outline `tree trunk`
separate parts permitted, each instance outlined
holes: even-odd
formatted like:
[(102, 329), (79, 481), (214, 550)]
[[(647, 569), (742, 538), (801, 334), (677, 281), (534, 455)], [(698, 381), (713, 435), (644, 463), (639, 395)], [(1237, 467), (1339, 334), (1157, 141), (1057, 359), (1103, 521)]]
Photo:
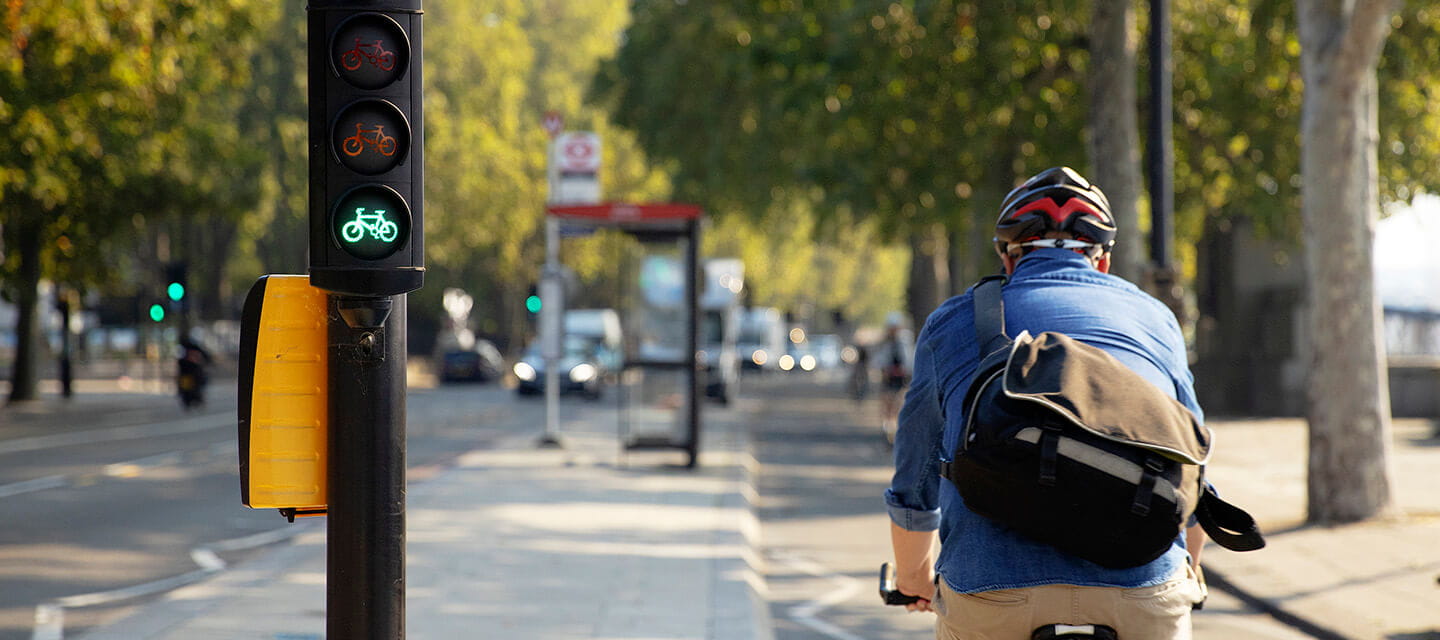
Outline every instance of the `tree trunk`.
[(213, 220), (206, 240), (210, 248), (200, 266), (200, 279), (199, 294), (194, 301), (198, 303), (193, 311), (195, 319), (200, 322), (233, 316), (234, 310), (227, 307), (227, 302), (234, 299), (228, 280), (225, 276), (225, 268), (234, 253), (239, 223), (235, 220)]
[(1014, 170), (1017, 143), (1007, 137), (997, 142), (997, 148), (1002, 150), (996, 159), (985, 167), (971, 199), (971, 222), (965, 232), (966, 268), (960, 275), (962, 281), (958, 286), (960, 293), (983, 277), (1003, 273), (1003, 266), (995, 250), (994, 240), (995, 224), (1004, 196), (1018, 184)]
[(912, 257), (907, 295), (907, 309), (914, 327), (918, 329), (950, 292), (948, 250), (948, 239), (942, 225), (929, 225), (911, 233), (909, 240)]
[(1090, 50), (1088, 106), (1088, 151), (1092, 172), (1088, 178), (1103, 190), (1109, 199), (1118, 229), (1117, 249), (1113, 255), (1111, 272), (1135, 283), (1142, 283), (1148, 253), (1139, 225), (1138, 203), (1141, 181), (1138, 123), (1136, 110), (1137, 36), (1135, 16), (1131, 0), (1096, 0), (1090, 31)]
[(41, 224), (32, 220), (18, 222), (15, 250), (19, 253), (18, 278), (18, 289), (15, 300), (17, 315), (15, 331), (16, 346), (11, 378), (10, 402), (33, 400), (38, 397), (38, 331), (37, 310), (39, 306), (39, 294), (38, 287), (41, 277)]
[(1308, 516), (1313, 523), (1350, 523), (1382, 514), (1392, 506), (1392, 473), (1389, 463), (1390, 413), (1380, 311), (1373, 283), (1372, 243), (1378, 216), (1377, 173), (1376, 64), (1397, 3), (1388, 0), (1358, 0), (1346, 11), (1344, 3), (1304, 0), (1297, 3), (1304, 92), (1301, 129), (1305, 256), (1310, 334)]

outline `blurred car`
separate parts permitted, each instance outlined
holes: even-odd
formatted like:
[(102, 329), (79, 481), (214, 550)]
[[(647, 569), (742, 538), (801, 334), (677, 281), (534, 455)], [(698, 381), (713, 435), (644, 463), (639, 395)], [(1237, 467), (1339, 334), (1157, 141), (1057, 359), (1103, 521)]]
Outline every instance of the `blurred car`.
[(836, 369), (843, 365), (843, 344), (839, 336), (831, 334), (811, 335), (809, 341), (813, 348), (813, 352), (816, 357), (818, 368), (823, 370)]
[(471, 349), (453, 349), (443, 353), (441, 367), (441, 382), (488, 382), (500, 378), (504, 370), (503, 356), (489, 340), (479, 339)]
[(737, 341), (737, 357), (742, 370), (759, 371), (776, 371), (784, 354), (786, 339), (783, 318), (778, 309), (765, 307), (754, 307), (745, 310), (741, 316)]
[[(612, 373), (607, 365), (611, 360), (603, 343), (577, 336), (568, 336), (565, 342), (560, 364), (558, 380), (561, 394), (580, 394), (592, 400), (602, 397), (606, 382)], [(544, 392), (545, 378), (545, 362), (538, 342), (531, 344), (519, 361), (511, 368), (517, 379), (516, 392), (520, 395), (536, 395)]]
[(787, 372), (809, 373), (815, 371), (820, 363), (814, 351), (813, 346), (809, 341), (795, 343), (791, 343), (786, 353), (779, 358), (778, 365), (781, 370)]

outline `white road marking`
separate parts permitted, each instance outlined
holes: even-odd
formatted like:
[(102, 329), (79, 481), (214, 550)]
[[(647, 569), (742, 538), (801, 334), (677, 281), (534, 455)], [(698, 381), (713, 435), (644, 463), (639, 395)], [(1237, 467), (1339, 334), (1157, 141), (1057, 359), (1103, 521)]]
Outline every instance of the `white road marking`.
[(140, 439), (196, 432), (235, 424), (234, 414), (216, 413), (163, 422), (140, 424), (13, 439), (0, 442), (0, 455), (77, 445)]
[(4, 498), (39, 491), (67, 486), (69, 482), (68, 477), (61, 475), (52, 475), (34, 479), (0, 486), (0, 498)]
[(38, 605), (35, 612), (35, 626), (30, 640), (63, 640), (64, 609), (103, 605), (166, 592), (200, 580), (224, 570), (229, 566), (216, 552), (238, 551), (267, 545), (290, 539), (318, 527), (318, 521), (307, 521), (295, 525), (220, 541), (191, 549), (190, 556), (199, 568), (193, 571), (170, 577), (111, 590), (70, 596)]
[(68, 487), (77, 483), (86, 484), (85, 480), (100, 476), (123, 479), (136, 477), (147, 471), (158, 467), (178, 465), (186, 461), (188, 452), (192, 454), (199, 452), (200, 456), (190, 455), (191, 461), (221, 457), (233, 451), (235, 444), (233, 440), (225, 440), (189, 452), (183, 451), (172, 451), (102, 466), (99, 472), (73, 474), (68, 476), (62, 475), (53, 475), (4, 485), (0, 485), (0, 499), (51, 489)]
[(824, 596), (790, 608), (787, 613), (788, 617), (798, 623), (816, 632), (837, 640), (867, 640), (864, 638), (817, 617), (822, 611), (847, 600), (863, 590), (861, 582), (845, 575), (835, 573), (813, 562), (785, 553), (777, 553), (773, 556), (784, 565), (814, 577), (828, 579), (836, 586)]

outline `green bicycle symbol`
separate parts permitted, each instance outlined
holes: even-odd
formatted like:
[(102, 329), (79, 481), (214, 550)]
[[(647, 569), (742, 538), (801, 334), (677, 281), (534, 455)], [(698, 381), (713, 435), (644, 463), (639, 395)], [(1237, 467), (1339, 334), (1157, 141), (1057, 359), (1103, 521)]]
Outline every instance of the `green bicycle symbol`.
[(346, 242), (353, 243), (358, 242), (368, 230), (371, 237), (386, 243), (394, 241), (398, 235), (399, 229), (397, 223), (385, 219), (385, 210), (377, 209), (367, 214), (364, 207), (356, 207), (356, 218), (343, 224), (341, 231), (341, 236)]

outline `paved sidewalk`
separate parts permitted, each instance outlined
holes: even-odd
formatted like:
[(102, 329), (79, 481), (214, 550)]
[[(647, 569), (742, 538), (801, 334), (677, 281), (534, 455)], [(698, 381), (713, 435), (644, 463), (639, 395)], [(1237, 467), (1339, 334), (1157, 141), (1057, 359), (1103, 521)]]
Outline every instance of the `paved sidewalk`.
[[(684, 459), (679, 453), (632, 453), (621, 466), (613, 432), (585, 434), (581, 425), (566, 425), (567, 452), (535, 449), (533, 436), (511, 440), (496, 449), (466, 453), (455, 466), (410, 485), (407, 513), (407, 635), (411, 640), (469, 638), (572, 639), (593, 638), (744, 640), (772, 638), (753, 546), (759, 527), (751, 512), (753, 462), (738, 411), (708, 412), (699, 471), (670, 466)], [(87, 640), (163, 640), (316, 639), (325, 634), (325, 536), (323, 522), (316, 520), (296, 539), (213, 579), (174, 591), (125, 619), (81, 637)]]
[(1251, 512), (1267, 535), (1268, 547), (1257, 552), (1234, 553), (1210, 543), (1202, 557), (1213, 588), (1228, 585), (1241, 596), (1316, 637), (1361, 640), (1440, 640), (1440, 441), (1435, 426), (1425, 420), (1395, 420), (1393, 457), (1398, 513), (1392, 518), (1331, 528), (1305, 526), (1307, 433), (1304, 421), (1292, 419), (1246, 421), (1215, 420), (1217, 451), (1208, 475), (1227, 499)]

